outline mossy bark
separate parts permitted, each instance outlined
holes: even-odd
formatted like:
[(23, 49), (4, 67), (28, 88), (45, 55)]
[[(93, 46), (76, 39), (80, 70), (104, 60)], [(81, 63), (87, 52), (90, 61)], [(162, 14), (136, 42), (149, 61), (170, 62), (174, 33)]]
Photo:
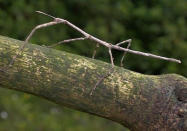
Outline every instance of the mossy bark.
[(22, 41), (0, 36), (0, 87), (7, 88), (29, 93), (38, 96), (42, 97), (64, 106), (99, 116), (112, 120), (121, 124), (135, 131), (145, 131), (154, 130), (165, 131), (180, 130), (182, 131), (187, 129), (187, 79), (181, 76), (174, 74), (170, 74), (157, 76), (145, 75), (130, 71), (123, 68), (115, 67), (114, 72), (108, 77), (97, 87), (92, 96), (90, 96), (90, 92), (99, 79), (101, 75), (107, 74), (111, 66), (110, 64), (84, 57), (35, 45), (27, 44), (22, 54), (18, 56), (14, 64), (5, 72), (3, 71), (11, 60), (13, 56), (17, 53), (19, 48), (23, 43)]

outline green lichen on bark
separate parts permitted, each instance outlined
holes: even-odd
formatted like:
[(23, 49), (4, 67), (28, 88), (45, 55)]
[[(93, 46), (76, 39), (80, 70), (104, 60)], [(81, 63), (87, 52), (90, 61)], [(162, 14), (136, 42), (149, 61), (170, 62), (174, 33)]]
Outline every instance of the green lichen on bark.
[[(176, 112), (180, 109), (185, 114), (186, 112), (186, 98), (185, 93), (180, 93), (180, 91), (185, 92), (187, 88), (187, 80), (183, 77), (175, 74), (155, 76), (145, 75), (127, 70), (119, 67), (115, 67), (114, 72), (108, 77), (97, 87), (92, 96), (89, 95), (91, 90), (95, 85), (101, 75), (107, 74), (111, 66), (110, 64), (84, 57), (35, 45), (29, 43), (18, 57), (12, 67), (9, 68), (6, 73), (0, 70), (0, 85), (1, 87), (13, 89), (30, 93), (42, 97), (59, 104), (82, 111), (86, 112), (110, 119), (126, 126), (133, 130), (155, 130), (185, 129), (186, 114), (178, 119), (179, 117)], [(12, 56), (19, 52), (19, 48), (24, 42), (1, 36), (0, 36), (0, 68), (3, 69), (11, 60)]]

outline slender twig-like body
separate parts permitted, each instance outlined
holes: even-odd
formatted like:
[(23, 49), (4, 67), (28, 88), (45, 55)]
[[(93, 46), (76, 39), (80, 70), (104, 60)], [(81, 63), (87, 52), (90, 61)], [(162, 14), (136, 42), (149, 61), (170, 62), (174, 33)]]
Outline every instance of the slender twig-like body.
[[(111, 54), (111, 50), (113, 49), (117, 50), (134, 54), (139, 55), (155, 58), (165, 60), (174, 62), (181, 63), (181, 61), (173, 58), (169, 58), (152, 54), (128, 49), (128, 48), (130, 45), (126, 48), (123, 48), (118, 45), (120, 45), (128, 41), (132, 42), (131, 41), (131, 39), (129, 40), (123, 41), (115, 45), (112, 45), (112, 44), (99, 39), (87, 33), (78, 27), (66, 20), (59, 18), (57, 18), (53, 16), (40, 11), (35, 11), (38, 13), (43, 14), (52, 18), (53, 18), (53, 21), (43, 24), (36, 26), (31, 32), (28, 36), (25, 41), (25, 43), (20, 49), (21, 52), (25, 46), (28, 42), (36, 30), (42, 28), (58, 24), (63, 23), (61, 24), (65, 24), (69, 26), (75, 30), (79, 32), (83, 35), (84, 35), (84, 39), (83, 37), (74, 39), (65, 40), (61, 42), (60, 42), (56, 44), (71, 42), (77, 40), (82, 40), (89, 39), (110, 49), (109, 50), (110, 57), (112, 56)], [(17, 56), (14, 56), (12, 60), (9, 65), (10, 66), (12, 65)], [(113, 59), (112, 57), (111, 61), (112, 67), (113, 65)]]

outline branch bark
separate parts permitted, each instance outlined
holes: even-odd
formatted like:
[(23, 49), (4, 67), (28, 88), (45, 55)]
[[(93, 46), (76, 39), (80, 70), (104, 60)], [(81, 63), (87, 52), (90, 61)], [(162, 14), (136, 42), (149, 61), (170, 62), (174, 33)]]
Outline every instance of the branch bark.
[(114, 73), (108, 77), (97, 87), (92, 96), (90, 96), (90, 92), (98, 80), (100, 75), (106, 74), (111, 67), (111, 64), (72, 54), (43, 47), (37, 45), (27, 44), (23, 51), (22, 55), (17, 57), (14, 64), (5, 73), (3, 70), (11, 60), (13, 56), (17, 53), (24, 42), (2, 36), (0, 36), (0, 87), (26, 92), (34, 95), (39, 96), (64, 106), (106, 118), (117, 122), (134, 131), (144, 130), (147, 131), (151, 130), (168, 131), (177, 130), (182, 131), (187, 130), (187, 79), (181, 76), (174, 74), (169, 74), (157, 76), (145, 75), (141, 74), (118, 67), (114, 67)]

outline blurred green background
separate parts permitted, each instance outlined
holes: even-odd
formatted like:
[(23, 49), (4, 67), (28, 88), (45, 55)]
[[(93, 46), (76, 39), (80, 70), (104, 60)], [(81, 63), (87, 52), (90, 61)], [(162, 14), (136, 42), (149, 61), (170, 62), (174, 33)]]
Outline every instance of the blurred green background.
[[(0, 35), (6, 36), (21, 40), (24, 40), (33, 27), (39, 24), (50, 21), (51, 19), (45, 16), (35, 13), (36, 10), (40, 10), (55, 16), (69, 20), (71, 22), (87, 32), (107, 42), (116, 43), (126, 39), (132, 39), (132, 44), (131, 49), (152, 53), (163, 56), (176, 58), (181, 60), (183, 64), (178, 64), (166, 61), (129, 54), (125, 57), (124, 67), (131, 70), (142, 73), (156, 75), (170, 73), (176, 73), (187, 77), (187, 0), (138, 0), (65, 0), (53, 0), (49, 1), (45, 0), (0, 0)], [(31, 131), (76, 131), (96, 131), (126, 131), (127, 129), (118, 124), (105, 119), (68, 109), (34, 96), (5, 89), (0, 89), (0, 131)], [(50, 45), (53, 43), (66, 39), (80, 37), (81, 34), (64, 25), (58, 25), (39, 30), (32, 38), (31, 42), (42, 45)], [(54, 48), (65, 51), (84, 56), (91, 57), (93, 51), (95, 47), (95, 43), (91, 41), (71, 42)], [(100, 47), (97, 52), (96, 59), (109, 62), (109, 57), (107, 49), (103, 47)], [(121, 57), (123, 53), (117, 51), (113, 51), (115, 65), (119, 65)]]

